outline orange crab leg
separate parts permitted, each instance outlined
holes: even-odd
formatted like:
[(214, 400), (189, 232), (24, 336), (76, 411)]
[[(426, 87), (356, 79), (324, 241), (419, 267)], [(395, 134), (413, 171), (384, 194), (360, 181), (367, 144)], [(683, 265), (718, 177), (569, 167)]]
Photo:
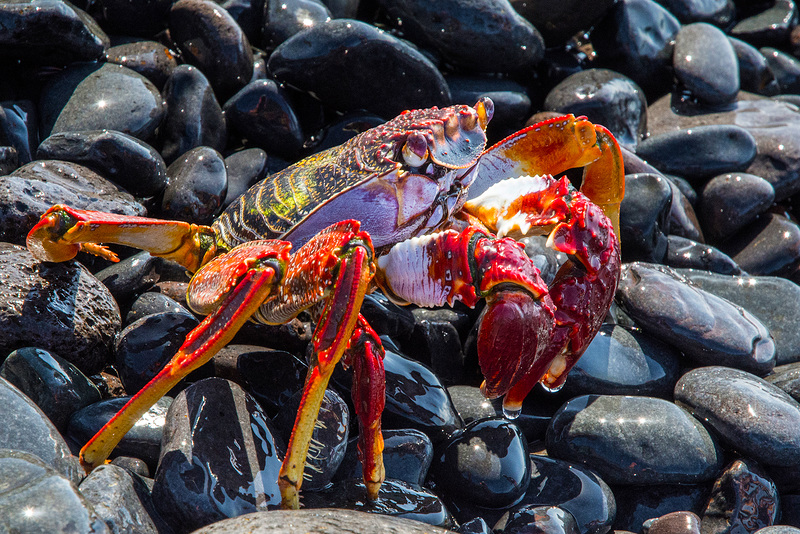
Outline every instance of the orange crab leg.
[(129, 401), (81, 450), (80, 457), (81, 463), (88, 472), (104, 462), (117, 444), (147, 410), (190, 372), (207, 362), (232, 339), (234, 335), (274, 290), (288, 257), (289, 244), (281, 241), (250, 242), (246, 258), (242, 259), (235, 249), (228, 255), (221, 256), (204, 268), (209, 270), (229, 268), (238, 271), (244, 268), (246, 272), (232, 287), (218, 287), (220, 293), (228, 293), (214, 313), (206, 317), (187, 337), (183, 345), (163, 370), (135, 395)]
[(81, 250), (118, 262), (117, 255), (97, 243), (112, 243), (126, 245), (150, 252), (153, 256), (159, 256), (176, 261), (193, 272), (216, 254), (214, 235), (212, 228), (178, 221), (170, 221), (76, 209), (63, 205), (55, 205), (44, 214), (27, 236), (27, 247), (38, 260), (56, 262), (71, 260)]

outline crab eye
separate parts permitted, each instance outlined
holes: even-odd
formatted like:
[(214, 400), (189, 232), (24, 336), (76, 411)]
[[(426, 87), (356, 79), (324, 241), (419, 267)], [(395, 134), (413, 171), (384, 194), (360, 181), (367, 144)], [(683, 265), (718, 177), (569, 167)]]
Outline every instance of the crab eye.
[(428, 145), (424, 135), (418, 132), (412, 132), (408, 137), (403, 147), (402, 152), (403, 159), (408, 166), (413, 167), (419, 167), (428, 159)]

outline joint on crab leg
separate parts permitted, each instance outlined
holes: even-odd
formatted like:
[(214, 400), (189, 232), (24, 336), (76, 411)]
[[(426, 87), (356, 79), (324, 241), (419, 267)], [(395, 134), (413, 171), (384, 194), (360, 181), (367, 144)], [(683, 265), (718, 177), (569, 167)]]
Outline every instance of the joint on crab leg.
[(601, 156), (596, 160), (584, 168), (583, 178), (580, 191), (602, 210), (611, 221), (618, 239), (620, 235), (619, 216), (620, 206), (625, 190), (624, 166), (620, 148), (617, 141), (611, 133), (603, 126), (595, 126), (597, 134), (597, 142), (601, 149)]
[(57, 262), (71, 260), (80, 250), (118, 262), (117, 255), (99, 244), (104, 243), (125, 245), (148, 251), (153, 255), (176, 261), (192, 272), (211, 259), (217, 252), (213, 230), (209, 227), (177, 221), (167, 221), (135, 216), (130, 216), (76, 209), (63, 205), (55, 205), (48, 210), (29, 233), (27, 239), (28, 249), (41, 261)]
[[(190, 372), (208, 361), (233, 338), (235, 334), (257, 309), (274, 289), (277, 282), (275, 274), (283, 269), (279, 265), (286, 262), (290, 244), (277, 241), (260, 241), (249, 243), (246, 270), (233, 287), (219, 287), (224, 297), (215, 312), (204, 319), (187, 337), (184, 343), (165, 368), (129, 401), (82, 449), (80, 455), (80, 462), (88, 472), (104, 462), (117, 444), (147, 410)], [(213, 270), (239, 266), (240, 257), (223, 255), (217, 258), (201, 270)]]

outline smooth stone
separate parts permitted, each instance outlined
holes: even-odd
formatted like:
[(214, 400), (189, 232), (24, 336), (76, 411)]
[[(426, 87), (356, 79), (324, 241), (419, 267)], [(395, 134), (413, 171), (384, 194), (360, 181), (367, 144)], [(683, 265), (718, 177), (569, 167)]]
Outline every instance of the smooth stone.
[(121, 467), (133, 474), (143, 478), (150, 478), (150, 471), (148, 466), (143, 460), (136, 458), (124, 456), (117, 456), (107, 465), (112, 465)]
[(10, 174), (19, 167), (18, 153), (15, 147), (2, 146), (0, 149), (0, 176)]
[(753, 375), (740, 370), (726, 367), (713, 366), (691, 370), (677, 382), (675, 389), (675, 402), (684, 406), (713, 430), (722, 443), (765, 466), (795, 466), (800, 458), (800, 404), (781, 389)]
[(776, 353), (776, 366), (800, 360), (800, 329), (797, 322), (800, 317), (800, 286), (784, 278), (755, 276), (728, 276), (691, 270), (678, 271), (688, 278), (691, 282), (704, 290), (726, 299), (746, 309), (760, 320), (770, 332), (775, 343)]
[(0, 449), (0, 515), (4, 532), (13, 533), (32, 533), (36, 532), (90, 534), (107, 534), (111, 531), (89, 502), (75, 486), (75, 482), (54, 470), (35, 455), (13, 450)]
[[(247, 37), (249, 42), (255, 47), (262, 47), (261, 39), (262, 23), (264, 3), (259, 0), (226, 0), (220, 3), (220, 6), (225, 9), (228, 13), (239, 26)], [(257, 65), (261, 56), (260, 52), (254, 49), (254, 78), (256, 75)]]
[(669, 96), (660, 99), (648, 106), (648, 127), (653, 135), (711, 125), (737, 125), (746, 129), (756, 141), (757, 154), (755, 159), (744, 172), (762, 177), (773, 185), (777, 203), (800, 191), (800, 167), (796, 164), (800, 156), (800, 109), (796, 106), (786, 102), (761, 97), (740, 91), (737, 101), (721, 109), (703, 109), (701, 114), (694, 108), (681, 109), (674, 107)]
[(54, 76), (43, 87), (39, 106), (42, 136), (46, 137), (56, 133), (72, 131), (100, 130), (104, 129), (120, 131), (146, 142), (151, 141), (166, 112), (161, 95), (155, 85), (142, 75), (121, 65), (109, 63), (85, 63), (72, 65)]
[(617, 292), (618, 302), (630, 317), (646, 332), (679, 349), (693, 362), (700, 365), (726, 365), (763, 375), (771, 371), (775, 364), (775, 344), (767, 329), (754, 315), (737, 305), (695, 286), (687, 279), (668, 267), (642, 263), (624, 264)]
[(707, 504), (707, 499), (710, 489), (707, 484), (701, 485), (618, 486), (613, 488), (617, 504), (617, 514), (613, 526), (616, 532), (623, 531), (640, 532), (644, 523), (653, 518), (657, 518), (675, 512), (687, 512), (700, 514)]
[(161, 136), (163, 143), (162, 155), (167, 162), (171, 163), (190, 150), (202, 146), (206, 146), (220, 151), (225, 148), (227, 140), (227, 127), (222, 109), (208, 80), (202, 71), (190, 65), (181, 65), (173, 70), (164, 87), (164, 98), (167, 108), (166, 116), (161, 129)]
[(10, 175), (0, 180), (0, 240), (24, 245), (27, 232), (38, 222), (40, 217), (53, 205), (61, 203), (77, 209), (84, 209), (128, 215), (146, 215), (145, 207), (135, 201), (133, 196), (121, 190), (115, 185), (89, 169), (77, 164), (55, 160), (48, 161), (35, 161), (16, 170)]
[(593, 26), (607, 14), (614, 4), (613, 0), (604, 0), (588, 3), (577, 1), (534, 0), (511, 0), (512, 7), (539, 29), (543, 36), (547, 47), (550, 48), (565, 44), (574, 35)]
[(303, 147), (313, 153), (318, 153), (323, 151), (343, 144), (351, 138), (372, 128), (383, 124), (386, 120), (372, 113), (356, 112), (345, 113), (342, 117), (324, 126), (323, 130), (317, 135), (313, 135), (307, 139)]
[[(800, 508), (797, 506), (800, 505), (800, 495), (795, 493), (787, 494), (785, 493), (780, 496), (782, 509), (781, 522), (783, 525), (778, 526), (764, 527), (768, 530), (764, 534), (772, 533), (773, 534), (795, 534), (795, 530), (800, 530)], [(777, 532), (779, 530), (782, 532)]]
[(110, 47), (106, 53), (106, 62), (122, 65), (140, 74), (151, 81), (160, 91), (169, 77), (178, 64), (176, 53), (163, 44), (153, 41), (137, 41)]
[(742, 269), (726, 254), (714, 247), (674, 235), (669, 234), (667, 252), (662, 263), (673, 268), (681, 268), (694, 269), (729, 275), (737, 275), (742, 274)]
[(751, 460), (738, 459), (729, 464), (715, 482), (710, 495), (708, 505), (702, 515), (701, 529), (704, 534), (726, 534), (734, 532), (752, 532), (764, 527), (774, 525), (780, 516), (780, 511), (778, 491), (775, 485), (757, 464)]
[(563, 394), (569, 397), (592, 393), (610, 395), (633, 395), (671, 398), (672, 391), (679, 376), (681, 355), (675, 348), (654, 338), (639, 330), (618, 325), (607, 324), (602, 327), (571, 371), (563, 388)]
[(761, 177), (745, 173), (730, 173), (714, 177), (705, 185), (700, 195), (700, 201), (701, 205), (699, 211), (702, 220), (704, 232), (712, 242), (719, 242), (733, 235), (738, 231), (748, 226), (761, 214), (765, 212), (773, 204), (775, 197), (775, 191), (772, 185)]
[(530, 115), (532, 104), (531, 99), (525, 86), (511, 80), (487, 76), (448, 75), (444, 77), (450, 89), (453, 102), (475, 103), (482, 97), (489, 97), (495, 103), (495, 113), (487, 128), (487, 136), (490, 144), (520, 130), (523, 126), (523, 120)]
[(544, 40), (538, 30), (524, 18), (507, 2), (496, 0), (449, 0), (432, 4), (423, 0), (419, 1), (380, 0), (380, 4), (391, 19), (399, 21), (405, 36), (411, 41), (434, 50), (439, 53), (444, 61), (456, 67), (468, 68), (473, 71), (527, 74), (540, 62), (544, 54)]
[(129, 325), (137, 320), (152, 314), (164, 312), (182, 313), (189, 316), (193, 315), (189, 310), (173, 299), (164, 294), (153, 292), (145, 292), (134, 300), (125, 318), (125, 324)]
[(482, 517), (477, 517), (461, 524), (456, 531), (460, 534), (492, 534), (493, 531)]
[(737, 57), (741, 90), (768, 96), (772, 96), (778, 94), (780, 90), (774, 75), (763, 54), (755, 47), (739, 39), (728, 36), (733, 47)]
[[(158, 461), (167, 410), (174, 400), (170, 397), (161, 397), (124, 436), (114, 450), (112, 456), (129, 456), (143, 460), (150, 466), (154, 468)], [(70, 420), (65, 436), (76, 443), (83, 444), (90, 440), (126, 403), (131, 397), (117, 397), (100, 401), (75, 412)]]
[(38, 406), (59, 431), (64, 431), (72, 413), (92, 403), (100, 400), (101, 394), (93, 382), (67, 361), (54, 353), (32, 347), (18, 349), (11, 353), (0, 366), (0, 376), (19, 389)]
[(0, 37), (0, 46), (4, 51), (2, 56), (20, 59), (31, 60), (45, 64), (65, 65), (77, 61), (87, 61), (99, 59), (109, 46), (109, 38), (91, 16), (81, 9), (71, 4), (56, 0), (34, 0), (30, 1), (9, 1), (0, 3), (0, 26), (7, 29)]
[(705, 243), (705, 238), (698, 217), (693, 204), (683, 191), (685, 190), (678, 183), (678, 181), (674, 175), (668, 176), (665, 175), (672, 191), (672, 202), (670, 207), (669, 220), (668, 224), (670, 235), (680, 236), (701, 243)]
[[(259, 403), (270, 416), (274, 416), (285, 405), (292, 399), (295, 394), (303, 389), (308, 367), (306, 363), (289, 352), (251, 345), (228, 345), (225, 350), (237, 352), (237, 368), (239, 373), (243, 378), (248, 391)], [(270, 372), (263, 372), (266, 368)]]
[(567, 511), (555, 506), (533, 506), (520, 508), (511, 514), (502, 531), (505, 534), (526, 534), (532, 532), (546, 534), (577, 534), (581, 532), (573, 516)]
[(249, 41), (239, 26), (227, 11), (210, 0), (180, 0), (171, 5), (169, 16), (169, 28), (171, 36), (183, 55), (183, 61), (199, 68), (208, 79), (220, 101), (224, 101), (250, 81), (253, 73), (253, 55)]
[(303, 145), (304, 137), (299, 121), (284, 91), (272, 80), (255, 80), (244, 87), (225, 103), (224, 110), (226, 120), (233, 133), (240, 135), (254, 145), (265, 150), (269, 154), (274, 154), (287, 159), (294, 159)]
[(42, 142), (37, 149), (37, 159), (61, 160), (83, 165), (135, 195), (144, 197), (156, 195), (167, 186), (166, 164), (158, 152), (147, 144), (129, 135), (114, 130), (96, 130), (95, 131), (65, 132), (53, 134)]
[(541, 277), (546, 284), (551, 284), (561, 267), (568, 259), (565, 254), (548, 246), (546, 236), (531, 236), (518, 240), (524, 245), (526, 254), (533, 262), (535, 266), (539, 269)]
[[(0, 449), (10, 449), (34, 455), (61, 476), (76, 484), (83, 478), (83, 470), (76, 457), (72, 455), (68, 445), (58, 430), (42, 411), (23, 393), (4, 378), (0, 376), (0, 405), (4, 406), (0, 413)], [(0, 488), (4, 485), (0, 483)]]
[(790, 395), (791, 397), (800, 402), (800, 368), (800, 361), (774, 367), (772, 373), (764, 377), (764, 380), (778, 387)]
[(600, 395), (586, 395), (571, 399), (554, 415), (547, 433), (547, 455), (585, 466), (610, 484), (689, 484), (712, 480), (722, 468), (722, 454), (715, 441), (702, 424), (684, 410), (666, 400), (648, 397)]
[(233, 153), (224, 159), (228, 181), (228, 189), (223, 203), (224, 208), (244, 193), (252, 186), (266, 177), (268, 172), (268, 154), (259, 148), (249, 148)]
[(109, 266), (95, 273), (95, 277), (106, 286), (119, 304), (124, 307), (134, 298), (141, 293), (149, 289), (160, 280), (160, 275), (163, 259), (150, 255), (147, 251), (142, 251)]
[(649, 94), (660, 95), (667, 91), (672, 82), (671, 63), (674, 39), (681, 26), (677, 18), (664, 8), (651, 0), (624, 0), (615, 4), (608, 15), (598, 23), (592, 33), (592, 42), (600, 60), (599, 65), (621, 73), (629, 77)]
[[(162, 370), (182, 346), (187, 336), (200, 322), (194, 317), (181, 312), (171, 312), (167, 311), (146, 316), (129, 325), (118, 334), (116, 344), (116, 367), (127, 394), (132, 395), (139, 391)], [(205, 364), (191, 373), (189, 381), (207, 377), (212, 374), (210, 364)]]
[(626, 175), (626, 194), (621, 203), (620, 213), (621, 240), (625, 243), (623, 261), (645, 261), (658, 262), (662, 261), (667, 250), (667, 239), (666, 235), (669, 231), (669, 216), (673, 195), (672, 189), (667, 179), (657, 174), (644, 173)]
[(720, 244), (720, 249), (729, 255), (743, 269), (751, 275), (772, 276), (789, 276), (794, 274), (800, 264), (800, 226), (788, 218), (778, 214), (767, 213), (724, 243)]
[(643, 92), (633, 80), (619, 73), (606, 69), (588, 69), (571, 75), (563, 80), (548, 93), (544, 103), (544, 110), (555, 111), (563, 114), (571, 113), (577, 116), (586, 116), (591, 122), (607, 127), (620, 143), (633, 149), (647, 132), (647, 103)]
[(465, 365), (460, 333), (465, 337), (473, 323), (466, 314), (457, 312), (449, 309), (433, 310), (421, 308), (411, 311), (415, 319), (414, 329), (408, 342), (405, 346), (407, 355), (429, 366), (444, 385), (449, 386), (463, 382), (465, 371)]
[(425, 488), (398, 480), (388, 479), (382, 483), (377, 501), (371, 502), (366, 499), (366, 489), (362, 481), (352, 479), (337, 483), (319, 492), (309, 492), (303, 496), (304, 505), (307, 509), (324, 508), (339, 508), (366, 512), (405, 519), (411, 519), (436, 527), (450, 528), (454, 525), (453, 518), (436, 494)]
[[(772, 525), (770, 526), (764, 527), (754, 531), (761, 534), (800, 534), (800, 528), (792, 526), (786, 525)], [(783, 515), (782, 514), (781, 519), (783, 522), (785, 519)]]
[(222, 207), (222, 202), (227, 192), (227, 176), (223, 157), (213, 148), (201, 146), (188, 151), (166, 168), (169, 181), (161, 199), (161, 216), (168, 219), (175, 219), (196, 224), (210, 224)]
[(91, 504), (97, 515), (115, 532), (134, 532), (144, 534), (159, 534), (165, 527), (162, 519), (155, 512), (149, 490), (143, 481), (123, 467), (109, 464), (97, 467), (82, 481), (79, 487), (80, 492)]
[(800, 92), (800, 60), (786, 53), (776, 49), (768, 47), (764, 47), (759, 50), (766, 60), (767, 64), (772, 72), (779, 87), (780, 93), (793, 94)]
[(102, 18), (106, 26), (115, 33), (120, 33), (126, 35), (152, 36), (164, 30), (166, 26), (169, 9), (172, 2), (168, 0), (103, 0), (99, 7), (102, 11)]
[(643, 526), (643, 534), (701, 534), (701, 521), (698, 515), (688, 511), (673, 512), (646, 521)]
[(376, 332), (380, 335), (388, 336), (399, 341), (409, 340), (415, 328), (415, 318), (411, 311), (405, 306), (399, 306), (393, 303), (381, 292), (374, 292), (366, 296), (362, 305), (361, 313)]
[[(413, 485), (424, 485), (433, 458), (434, 450), (430, 440), (423, 432), (413, 429), (390, 429), (382, 431), (384, 441), (383, 460), (386, 478), (400, 480)], [(341, 465), (337, 471), (334, 480), (359, 479), (363, 478), (363, 471), (361, 463), (358, 459), (356, 446), (358, 438), (354, 438), (350, 442)]]
[(366, 23), (348, 19), (335, 19), (289, 38), (274, 51), (268, 61), (268, 68), (277, 81), (315, 95), (325, 105), (342, 112), (364, 109), (387, 119), (391, 118), (405, 110), (448, 105), (451, 101), (450, 92), (442, 75), (430, 60), (410, 45)]
[(797, 15), (795, 2), (791, 0), (775, 0), (772, 6), (755, 15), (739, 20), (735, 26), (729, 31), (731, 35), (755, 46), (774, 46), (787, 42), (792, 28)]
[(725, 172), (745, 171), (755, 159), (757, 151), (756, 139), (743, 127), (731, 125), (711, 125), (653, 135), (638, 144), (637, 155), (646, 160), (662, 172), (676, 174), (697, 182)]
[(733, 0), (656, 0), (678, 18), (681, 23), (686, 24), (697, 22), (707, 22), (722, 28), (727, 27), (734, 21), (735, 9)]
[(341, 534), (343, 525), (356, 532), (390, 532), (394, 534), (452, 534), (451, 530), (435, 527), (415, 520), (337, 508), (318, 508), (280, 511), (258, 512), (217, 522), (197, 530), (194, 534), (231, 534), (240, 533), (244, 529), (256, 532), (279, 532), (287, 534), (306, 534), (310, 532), (317, 534)]
[(254, 399), (234, 383), (218, 378), (210, 378), (196, 383), (179, 394), (167, 413), (161, 454), (152, 492), (154, 503), (161, 516), (177, 531), (187, 532), (226, 518), (276, 507), (281, 503), (278, 482), (283, 445), (277, 443), (271, 424)]
[(263, 5), (263, 21), (261, 27), (261, 37), (266, 48), (273, 49), (290, 37), (309, 28), (328, 22), (333, 18), (328, 8), (324, 3), (318, 0), (264, 0)]
[(456, 501), (465, 501), (482, 506), (496, 508), (506, 507), (516, 502), (527, 490), (530, 479), (527, 442), (518, 426), (502, 418), (479, 420), (469, 425), (461, 432), (439, 447), (431, 468), (436, 485)]
[(673, 66), (676, 78), (691, 92), (692, 96), (712, 105), (726, 104), (734, 100), (740, 88), (737, 56), (729, 40), (722, 30), (708, 23), (696, 22), (682, 27), (676, 36), (673, 57)]
[(115, 337), (121, 327), (121, 319), (118, 307), (108, 290), (79, 263), (38, 263), (27, 250), (15, 245), (0, 243), (0, 282), (4, 286), (0, 298), (0, 354), (2, 359), (17, 347), (35, 347), (59, 354), (87, 375), (91, 375), (104, 367), (111, 357)]
[(0, 103), (0, 145), (8, 145), (16, 149), (18, 165), (23, 165), (32, 161), (36, 146), (39, 142), (39, 130), (37, 107), (31, 100), (15, 100)]

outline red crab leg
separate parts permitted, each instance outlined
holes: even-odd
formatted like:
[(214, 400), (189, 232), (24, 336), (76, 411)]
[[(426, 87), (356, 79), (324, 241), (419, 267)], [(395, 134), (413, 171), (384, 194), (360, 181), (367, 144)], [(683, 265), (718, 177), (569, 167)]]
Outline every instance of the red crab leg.
[(115, 261), (119, 260), (115, 254), (97, 243), (113, 243), (127, 245), (176, 261), (193, 272), (215, 255), (214, 234), (211, 228), (178, 221), (167, 221), (142, 217), (128, 216), (76, 209), (63, 205), (55, 205), (44, 214), (27, 236), (27, 248), (38, 260), (57, 262), (70, 260), (81, 250)]
[[(231, 340), (240, 327), (253, 315), (279, 282), (291, 245), (280, 241), (258, 241), (219, 257), (204, 267), (193, 280), (192, 284), (203, 286), (206, 292), (215, 292), (221, 302), (215, 312), (204, 319), (187, 337), (183, 345), (163, 370), (135, 395), (129, 401), (81, 450), (80, 457), (81, 463), (88, 472), (104, 462), (116, 445), (150, 407), (189, 373), (208, 361)], [(209, 278), (218, 280), (220, 284), (213, 288), (208, 284)], [(214, 275), (221, 272), (228, 274), (220, 279)]]

